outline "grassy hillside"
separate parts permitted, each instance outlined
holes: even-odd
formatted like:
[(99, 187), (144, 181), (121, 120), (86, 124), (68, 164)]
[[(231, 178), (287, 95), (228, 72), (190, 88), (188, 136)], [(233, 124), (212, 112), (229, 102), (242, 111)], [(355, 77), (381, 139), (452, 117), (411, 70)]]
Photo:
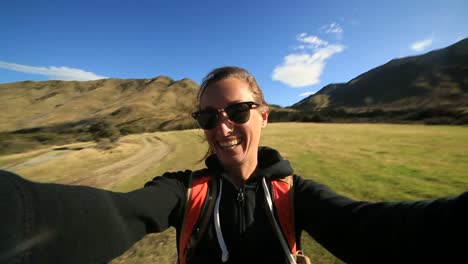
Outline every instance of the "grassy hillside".
[[(262, 144), (276, 148), (291, 162), (296, 174), (326, 184), (339, 193), (358, 199), (376, 201), (427, 199), (459, 193), (468, 189), (468, 127), (407, 125), (337, 124), (275, 123), (268, 126), (263, 132)], [(119, 191), (129, 191), (141, 187), (144, 182), (165, 171), (171, 171), (201, 168), (204, 164), (196, 162), (203, 156), (206, 146), (202, 139), (202, 132), (195, 130), (172, 132), (160, 132), (149, 134), (128, 136), (121, 139), (119, 146), (112, 150), (97, 150), (92, 147), (92, 143), (81, 143), (64, 147), (55, 147), (59, 150), (42, 149), (32, 152), (0, 156), (0, 167), (13, 170), (31, 179), (43, 181), (69, 182), (78, 177), (78, 184), (89, 184)], [(174, 263), (176, 258), (175, 231), (171, 229), (161, 234), (149, 235), (111, 263)], [(313, 241), (308, 235), (303, 235), (304, 250), (311, 256), (314, 263), (335, 263), (339, 261)], [(109, 180), (114, 165), (122, 160), (138, 164), (135, 168), (144, 167), (144, 171), (133, 171), (135, 176)], [(152, 151), (153, 155), (142, 155), (141, 162), (156, 156), (151, 165), (129, 160), (149, 145), (153, 147)], [(108, 167), (108, 176), (102, 171), (102, 167)], [(93, 175), (92, 180), (85, 175)], [(161, 152), (165, 155), (157, 157)]]
[(5, 111), (0, 111), (0, 132), (23, 130), (34, 128), (55, 132), (68, 133), (72, 130), (79, 131), (84, 129), (95, 120), (106, 120), (113, 123), (122, 131), (135, 132), (166, 130), (194, 127), (194, 123), (190, 120), (190, 114), (193, 110), (198, 85), (189, 79), (176, 81), (164, 76), (151, 79), (108, 79), (82, 82), (74, 81), (51, 81), (35, 82), (29, 81), (4, 84), (0, 84), (0, 103)]
[(74, 81), (51, 81), (35, 82), (29, 81), (5, 84), (0, 84), (0, 103), (3, 111), (0, 111), (0, 155), (18, 153), (58, 144), (65, 144), (80, 141), (87, 141), (99, 138), (109, 138), (114, 140), (123, 135), (147, 132), (176, 130), (194, 128), (196, 124), (189, 114), (194, 111), (196, 94), (199, 86), (188, 78), (176, 81), (164, 76), (151, 79), (108, 79), (82, 82)]

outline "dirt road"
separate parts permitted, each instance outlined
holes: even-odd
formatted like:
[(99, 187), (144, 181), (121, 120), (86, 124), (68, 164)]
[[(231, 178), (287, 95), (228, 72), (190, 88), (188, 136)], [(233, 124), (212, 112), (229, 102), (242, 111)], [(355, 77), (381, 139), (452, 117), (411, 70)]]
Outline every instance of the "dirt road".
[[(14, 162), (2, 166), (2, 168), (18, 173), (34, 180), (50, 181), (59, 183), (90, 186), (108, 189), (121, 182), (140, 175), (162, 161), (172, 148), (169, 144), (156, 135), (158, 133), (147, 133), (149, 134), (134, 135), (128, 136), (122, 139), (117, 148), (113, 150), (101, 150), (95, 149), (96, 144), (92, 142), (56, 147), (37, 155), (21, 159), (21, 162)], [(115, 152), (119, 152), (123, 156), (122, 160), (108, 157), (116, 156)], [(37, 174), (47, 174), (50, 178), (41, 179)], [(90, 161), (86, 160), (90, 155), (97, 160)], [(56, 177), (50, 175), (59, 173), (60, 171), (61, 175)]]
[(124, 159), (114, 163), (105, 165), (102, 167), (93, 171), (90, 176), (83, 178), (76, 179), (65, 183), (92, 186), (103, 188), (109, 188), (116, 184), (128, 179), (139, 175), (162, 160), (167, 154), (170, 148), (168, 144), (162, 140), (157, 136), (153, 134), (145, 134), (140, 137), (141, 148), (134, 154)]

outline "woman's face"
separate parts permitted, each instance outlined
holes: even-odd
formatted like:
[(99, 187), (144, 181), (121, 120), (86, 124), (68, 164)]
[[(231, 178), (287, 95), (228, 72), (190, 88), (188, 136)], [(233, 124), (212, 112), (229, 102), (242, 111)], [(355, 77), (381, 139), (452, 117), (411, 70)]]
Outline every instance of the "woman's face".
[[(207, 140), (211, 148), (215, 153), (220, 161), (225, 167), (240, 166), (244, 164), (251, 164), (257, 162), (257, 154), (262, 127), (266, 127), (268, 113), (261, 113), (256, 109), (250, 109), (250, 119), (245, 124), (236, 124), (229, 120), (225, 112), (220, 112), (220, 122), (212, 129), (208, 130), (204, 130)], [(226, 107), (235, 103), (255, 101), (253, 95), (250, 91), (247, 82), (233, 78), (227, 78), (210, 85), (206, 87), (200, 100), (200, 107), (202, 111), (208, 108), (221, 109), (225, 109)]]

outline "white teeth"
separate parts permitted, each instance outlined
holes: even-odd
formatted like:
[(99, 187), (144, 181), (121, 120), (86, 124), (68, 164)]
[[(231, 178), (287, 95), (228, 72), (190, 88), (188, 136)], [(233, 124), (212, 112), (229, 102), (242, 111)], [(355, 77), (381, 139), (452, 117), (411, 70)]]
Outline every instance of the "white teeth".
[(229, 141), (219, 142), (219, 145), (224, 148), (231, 148), (239, 144), (240, 144), (241, 140), (237, 139), (236, 139)]

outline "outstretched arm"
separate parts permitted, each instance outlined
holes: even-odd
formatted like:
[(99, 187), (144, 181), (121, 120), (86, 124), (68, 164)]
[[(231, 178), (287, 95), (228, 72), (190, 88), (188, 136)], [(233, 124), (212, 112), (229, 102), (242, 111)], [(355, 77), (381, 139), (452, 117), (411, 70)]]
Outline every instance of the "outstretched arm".
[(0, 170), (0, 263), (99, 263), (106, 262), (120, 255), (134, 243), (142, 238), (146, 233), (163, 231), (168, 228), (179, 214), (180, 201), (184, 201), (184, 194), (183, 185), (175, 180), (162, 177), (151, 186), (129, 193), (117, 193), (84, 186), (71, 186), (30, 182), (14, 174)]
[(376, 203), (360, 202), (338, 195), (326, 187), (311, 181), (301, 179), (297, 181), (296, 191), (297, 204), (296, 215), (301, 226), (329, 251), (346, 262), (355, 263), (391, 263), (450, 262), (455, 260), (468, 259), (464, 240), (468, 237), (468, 192), (455, 197), (449, 197), (425, 201), (403, 202), (384, 202)]

